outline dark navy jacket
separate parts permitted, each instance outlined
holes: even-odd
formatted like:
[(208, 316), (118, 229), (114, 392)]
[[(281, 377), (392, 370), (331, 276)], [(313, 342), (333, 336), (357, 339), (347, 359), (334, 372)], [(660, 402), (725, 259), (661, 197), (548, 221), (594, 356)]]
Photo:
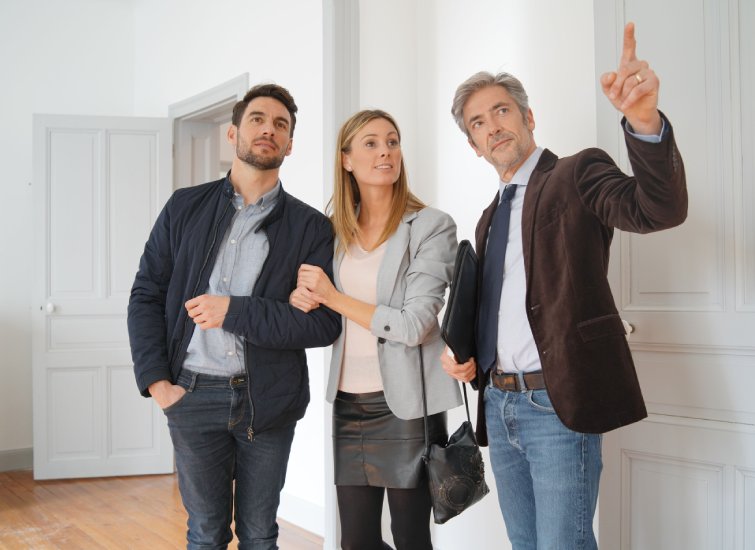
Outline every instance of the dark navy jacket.
[[(306, 314), (289, 305), (288, 298), (296, 286), (298, 268), (303, 263), (320, 266), (332, 277), (333, 233), (329, 220), (321, 213), (282, 190), (277, 204), (258, 229), (267, 232), (269, 251), (251, 296), (233, 296), (222, 328), (246, 339), (245, 356), (253, 418), (251, 428), (255, 433), (290, 423), (302, 417), (309, 401), (309, 381), (304, 348), (330, 345), (341, 332), (340, 316), (323, 306)], [(131, 294), (128, 309), (128, 328), (137, 384), (142, 395), (149, 397), (148, 386), (159, 380), (176, 381), (195, 327), (184, 306), (186, 301), (206, 292), (219, 247), (234, 214), (232, 185), (227, 178), (199, 186), (177, 190), (166, 203), (153, 228), (144, 250)]]

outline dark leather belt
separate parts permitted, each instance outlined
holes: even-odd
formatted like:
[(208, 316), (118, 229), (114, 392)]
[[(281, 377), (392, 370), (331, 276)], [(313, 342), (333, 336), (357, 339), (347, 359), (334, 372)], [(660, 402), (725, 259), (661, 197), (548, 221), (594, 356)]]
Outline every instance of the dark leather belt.
[(522, 377), (525, 385), (521, 385), (519, 374), (511, 373), (498, 372), (494, 370), (490, 375), (492, 385), (501, 390), (506, 391), (513, 391), (517, 392), (531, 390), (545, 389), (546, 388), (542, 371), (528, 373), (524, 373)]

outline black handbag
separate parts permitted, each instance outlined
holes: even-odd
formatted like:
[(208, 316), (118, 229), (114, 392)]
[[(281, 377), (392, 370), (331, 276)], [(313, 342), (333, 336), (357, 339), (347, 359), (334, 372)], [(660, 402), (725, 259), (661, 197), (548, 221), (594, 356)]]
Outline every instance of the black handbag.
[(420, 346), (420, 367), (423, 403), (425, 440), (425, 451), (422, 457), (427, 475), (432, 503), (434, 523), (443, 524), (480, 500), (489, 492), (484, 476), (484, 465), (481, 453), (471, 424), (465, 384), (462, 384), (467, 418), (445, 444), (429, 443), (427, 416), (427, 405), (422, 351)]
[(475, 330), (477, 315), (478, 259), (469, 240), (462, 240), (457, 250), (449, 296), (441, 328), (441, 335), (444, 341), (453, 352), (457, 362), (464, 363), (471, 357), (475, 356)]

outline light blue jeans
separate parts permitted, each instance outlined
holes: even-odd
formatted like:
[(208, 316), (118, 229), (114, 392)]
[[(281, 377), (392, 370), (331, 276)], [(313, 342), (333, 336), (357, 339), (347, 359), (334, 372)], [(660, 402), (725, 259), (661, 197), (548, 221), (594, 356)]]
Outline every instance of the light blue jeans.
[(246, 376), (222, 377), (194, 373), (183, 370), (177, 383), (187, 389), (187, 393), (176, 403), (165, 409), (174, 449), (181, 498), (188, 513), (187, 549), (192, 550), (224, 550), (232, 539), (231, 522), (233, 514), (239, 550), (276, 550), (278, 531), (276, 519), (281, 490), (284, 484), (288, 460), (296, 423), (255, 434), (253, 441), (248, 440), (246, 431), (250, 421), (250, 410)]
[(484, 400), (491, 461), (499, 498), (499, 503), (513, 550), (587, 550), (598, 549), (592, 525), (597, 502), (600, 475), (602, 470), (601, 435), (574, 432), (563, 425), (556, 415), (545, 389), (510, 393), (488, 385), (484, 395)]

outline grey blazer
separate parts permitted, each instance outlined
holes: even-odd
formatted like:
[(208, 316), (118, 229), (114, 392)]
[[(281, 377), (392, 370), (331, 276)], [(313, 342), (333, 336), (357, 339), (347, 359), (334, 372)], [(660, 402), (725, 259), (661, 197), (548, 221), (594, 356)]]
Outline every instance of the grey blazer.
[[(378, 355), (386, 402), (396, 416), (405, 420), (423, 416), (420, 375), (419, 344), (422, 344), (429, 415), (441, 412), (462, 404), (458, 383), (443, 370), (440, 363), (440, 356), (444, 349), (437, 316), (443, 305), (445, 292), (451, 278), (457, 245), (455, 222), (449, 215), (428, 206), (420, 211), (406, 214), (395, 232), (390, 238), (377, 276), (377, 307), (371, 321), (371, 333), (378, 337)], [(334, 344), (326, 396), (332, 403), (336, 395), (340, 378), (344, 345), (343, 331)], [(339, 272), (344, 253), (334, 255), (334, 281), (337, 288), (342, 291)]]

